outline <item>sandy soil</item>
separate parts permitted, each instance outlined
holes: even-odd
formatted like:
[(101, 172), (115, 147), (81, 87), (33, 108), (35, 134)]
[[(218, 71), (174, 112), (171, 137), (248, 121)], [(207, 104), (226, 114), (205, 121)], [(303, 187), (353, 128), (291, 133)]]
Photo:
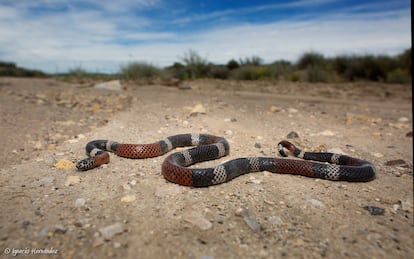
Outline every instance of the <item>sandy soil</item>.
[[(0, 78), (1, 162), (0, 179), (1, 205), (0, 224), (0, 255), (6, 259), (18, 254), (48, 258), (52, 255), (56, 258), (341, 258), (411, 258), (414, 253), (412, 147), (412, 86), (363, 83), (353, 84), (306, 84), (201, 80), (181, 83), (181, 87), (125, 84), (125, 90), (114, 91), (93, 89), (93, 84), (71, 84), (51, 79), (24, 79)], [(221, 185), (200, 189), (178, 186), (163, 179), (159, 171), (164, 157), (141, 160), (126, 159), (112, 156), (109, 164), (88, 172), (77, 172), (72, 163), (85, 157), (84, 146), (92, 139), (110, 139), (126, 143), (150, 143), (178, 133), (208, 133), (227, 137), (231, 146), (231, 156), (195, 166), (210, 166), (234, 158), (248, 156), (278, 156), (276, 144), (294, 130), (300, 137), (290, 140), (305, 150), (333, 150), (371, 161), (377, 169), (377, 179), (366, 183), (335, 182), (286, 174), (257, 173), (242, 176)], [(378, 207), (382, 215), (372, 215), (366, 206)], [(249, 216), (241, 217), (237, 212), (242, 208), (248, 209)]]

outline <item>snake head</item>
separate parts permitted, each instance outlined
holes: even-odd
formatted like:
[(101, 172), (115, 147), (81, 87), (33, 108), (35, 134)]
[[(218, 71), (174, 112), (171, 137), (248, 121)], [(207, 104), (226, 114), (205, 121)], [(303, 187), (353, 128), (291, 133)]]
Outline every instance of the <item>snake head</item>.
[(76, 164), (76, 168), (81, 171), (84, 171), (89, 170), (95, 167), (95, 160), (91, 158), (86, 158), (82, 160), (77, 162)]
[(279, 142), (277, 147), (278, 147), (279, 154), (284, 157), (288, 157), (289, 153), (294, 154), (295, 154), (295, 151), (298, 150), (295, 145), (288, 141), (284, 140), (283, 140)]

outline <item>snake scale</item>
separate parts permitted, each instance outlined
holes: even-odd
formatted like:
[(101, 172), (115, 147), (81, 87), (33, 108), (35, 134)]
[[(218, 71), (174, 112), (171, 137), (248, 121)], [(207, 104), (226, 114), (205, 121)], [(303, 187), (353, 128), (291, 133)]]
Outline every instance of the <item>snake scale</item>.
[(225, 138), (207, 134), (180, 134), (167, 137), (157, 142), (149, 144), (124, 144), (108, 140), (96, 140), (89, 142), (86, 146), (86, 152), (89, 157), (79, 161), (76, 165), (77, 169), (83, 171), (89, 170), (109, 162), (109, 151), (121, 157), (130, 158), (148, 158), (160, 156), (178, 147), (196, 146), (189, 149), (173, 153), (167, 156), (162, 165), (162, 174), (167, 180), (181, 185), (197, 187), (204, 187), (223, 183), (241, 175), (252, 172), (267, 171), (274, 173), (296, 174), (311, 177), (333, 180), (356, 182), (366, 182), (375, 178), (375, 168), (370, 162), (345, 155), (322, 152), (305, 152), (286, 140), (282, 141), (278, 144), (278, 149), (281, 156), (286, 157), (289, 153), (304, 160), (269, 157), (248, 157), (234, 159), (210, 168), (189, 168), (190, 165), (201, 162), (220, 158), (229, 154), (229, 143)]

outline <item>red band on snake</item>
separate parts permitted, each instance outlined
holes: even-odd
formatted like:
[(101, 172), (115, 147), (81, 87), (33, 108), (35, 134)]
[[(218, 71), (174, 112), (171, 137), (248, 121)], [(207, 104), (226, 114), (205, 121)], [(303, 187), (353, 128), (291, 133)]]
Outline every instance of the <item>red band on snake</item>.
[(265, 171), (276, 173), (296, 174), (311, 177), (333, 180), (356, 182), (366, 182), (375, 178), (375, 168), (370, 162), (345, 155), (322, 152), (305, 152), (298, 148), (288, 141), (281, 141), (278, 145), (279, 153), (285, 157), (290, 153), (304, 160), (269, 157), (249, 157), (233, 159), (215, 167), (207, 168), (189, 168), (190, 165), (201, 162), (220, 158), (229, 154), (229, 144), (225, 138), (207, 134), (181, 134), (172, 136), (151, 144), (123, 144), (108, 140), (96, 140), (89, 142), (86, 146), (86, 152), (89, 157), (78, 162), (76, 166), (79, 170), (86, 171), (109, 162), (109, 151), (119, 156), (129, 158), (147, 158), (160, 156), (178, 147), (197, 146), (192, 148), (168, 155), (162, 165), (162, 174), (168, 181), (187, 186), (204, 187), (223, 183), (247, 173)]

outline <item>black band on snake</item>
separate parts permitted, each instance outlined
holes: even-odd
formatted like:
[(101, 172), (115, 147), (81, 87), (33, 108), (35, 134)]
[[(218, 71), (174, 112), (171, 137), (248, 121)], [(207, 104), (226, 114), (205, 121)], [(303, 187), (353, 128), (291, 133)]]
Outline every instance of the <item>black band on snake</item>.
[(311, 177), (333, 180), (356, 182), (366, 182), (375, 178), (375, 168), (370, 162), (340, 154), (320, 152), (305, 152), (298, 148), (288, 141), (281, 141), (278, 145), (279, 153), (285, 157), (290, 153), (304, 160), (269, 157), (248, 157), (231, 160), (212, 168), (189, 168), (187, 167), (199, 162), (217, 159), (229, 154), (229, 144), (225, 138), (207, 134), (181, 134), (172, 136), (151, 144), (123, 144), (108, 140), (96, 140), (89, 142), (86, 146), (86, 152), (89, 157), (80, 161), (76, 165), (78, 170), (86, 171), (109, 162), (109, 150), (119, 156), (129, 158), (147, 158), (160, 156), (178, 147), (197, 146), (192, 148), (168, 155), (162, 165), (162, 174), (169, 181), (186, 186), (203, 187), (224, 183), (243, 174), (254, 172), (265, 171), (276, 173), (296, 174)]

